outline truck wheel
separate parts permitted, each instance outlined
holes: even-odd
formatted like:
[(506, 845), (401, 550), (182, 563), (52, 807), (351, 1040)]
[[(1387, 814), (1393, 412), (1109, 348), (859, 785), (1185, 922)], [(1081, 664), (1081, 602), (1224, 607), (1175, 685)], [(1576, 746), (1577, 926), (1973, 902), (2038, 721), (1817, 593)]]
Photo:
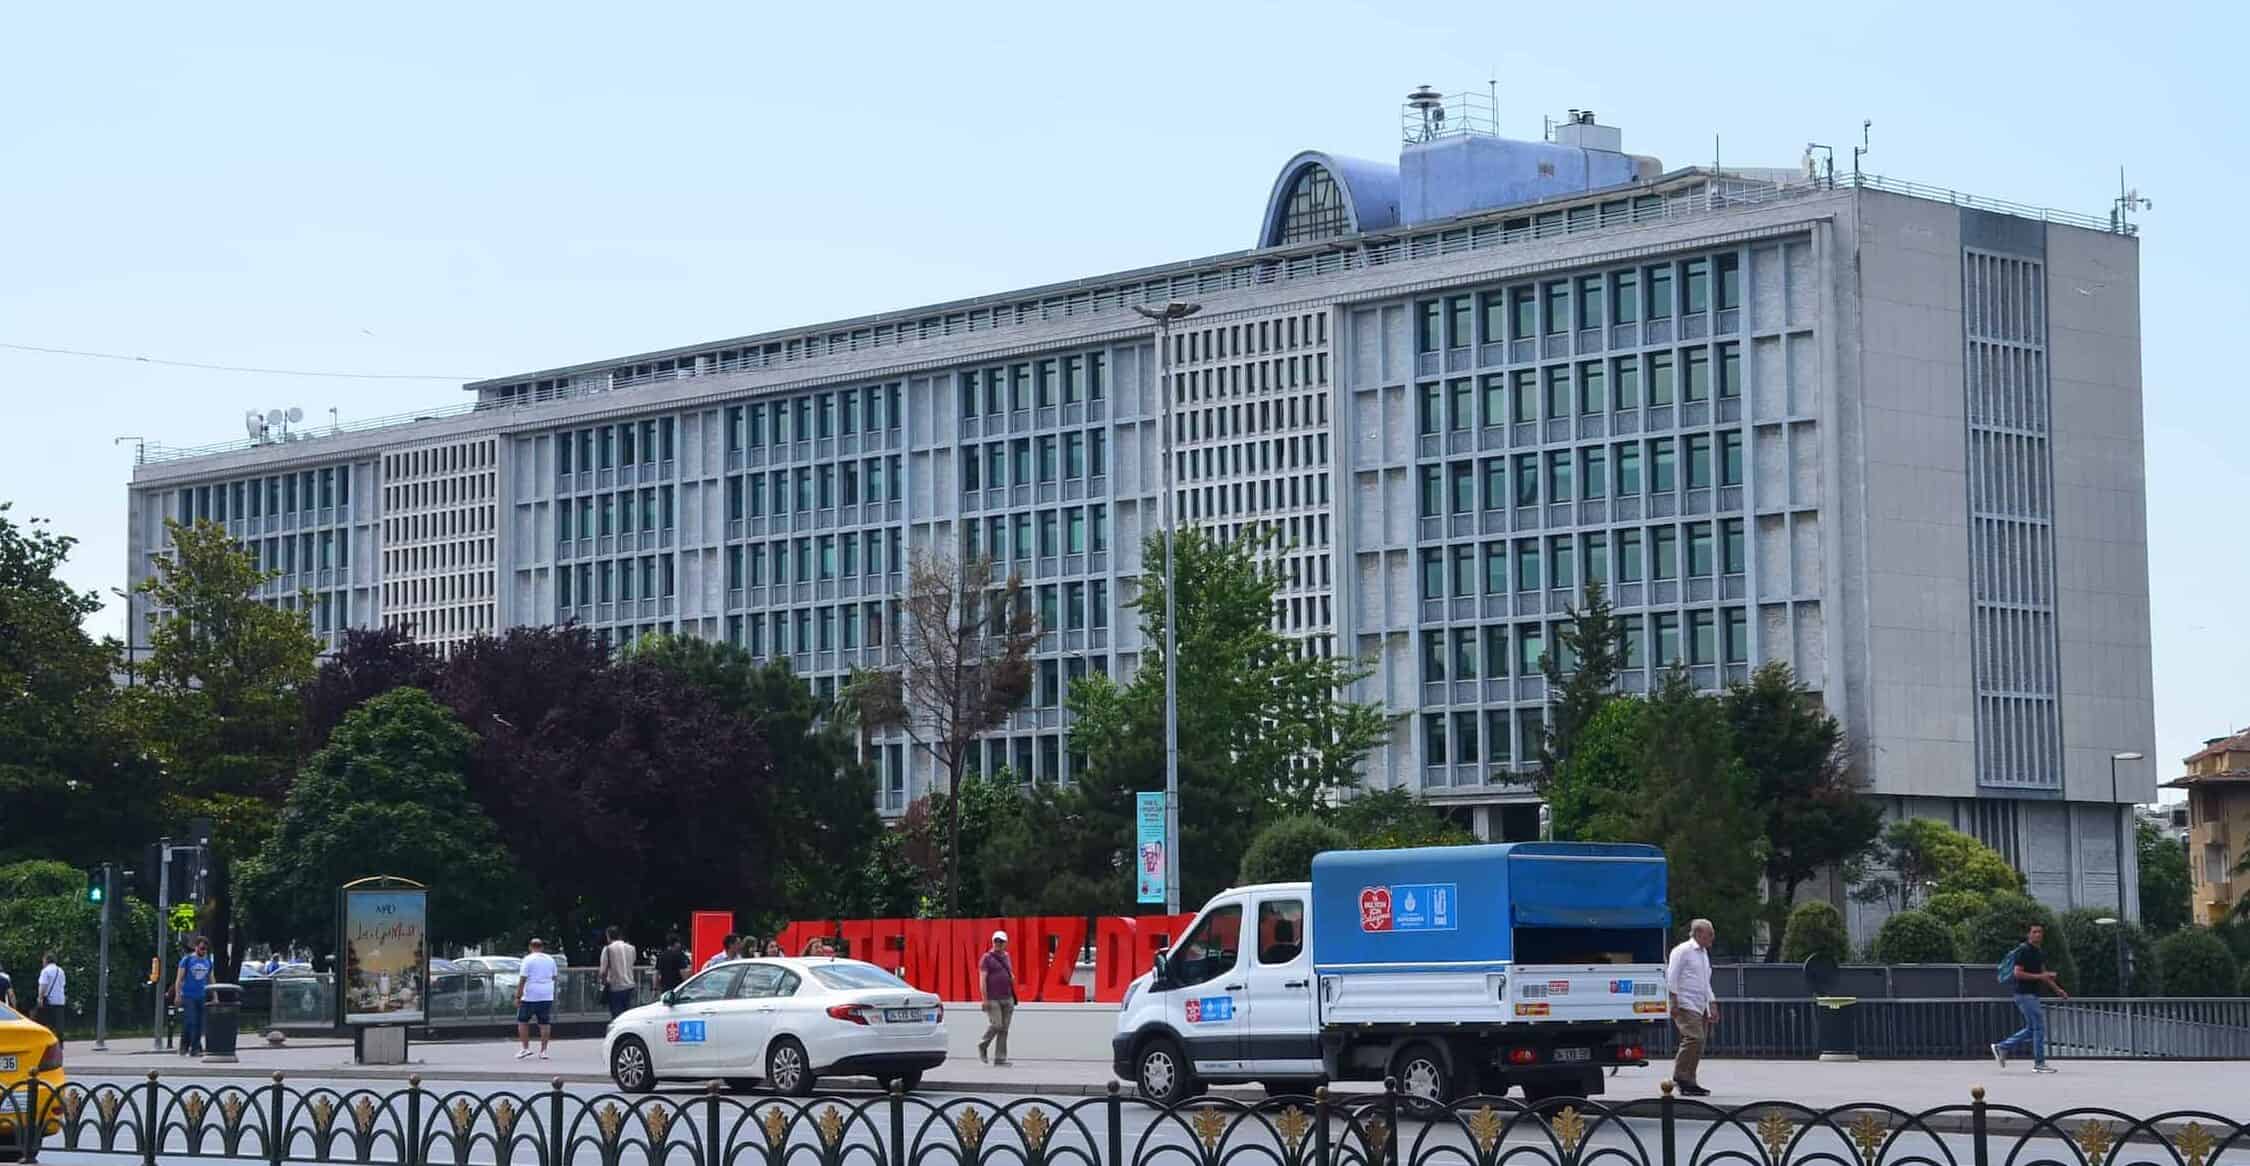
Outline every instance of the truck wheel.
[(1162, 1106), (1175, 1105), (1202, 1091), (1200, 1085), (1195, 1079), (1192, 1066), (1180, 1044), (1167, 1036), (1150, 1040), (1142, 1047), (1136, 1060), (1135, 1072), (1138, 1091), (1143, 1098)]
[(1391, 1075), (1402, 1095), (1438, 1105), (1450, 1104), (1457, 1097), (1456, 1084), (1449, 1060), (1436, 1045), (1426, 1042), (1417, 1042), (1401, 1051), (1392, 1064)]

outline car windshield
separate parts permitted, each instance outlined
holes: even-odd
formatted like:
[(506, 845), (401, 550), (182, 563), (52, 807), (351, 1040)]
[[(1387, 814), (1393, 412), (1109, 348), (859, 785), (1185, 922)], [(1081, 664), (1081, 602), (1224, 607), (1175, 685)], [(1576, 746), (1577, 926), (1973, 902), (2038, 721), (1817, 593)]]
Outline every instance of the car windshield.
[(808, 969), (811, 975), (827, 988), (837, 990), (901, 988), (910, 987), (902, 979), (876, 966), (859, 963), (816, 964)]
[(483, 962), (492, 970), (502, 972), (519, 972), (521, 968), (521, 960), (511, 957), (488, 957)]
[(4, 1022), (21, 1020), (22, 1016), (4, 1005), (0, 1005), (0, 1022)]

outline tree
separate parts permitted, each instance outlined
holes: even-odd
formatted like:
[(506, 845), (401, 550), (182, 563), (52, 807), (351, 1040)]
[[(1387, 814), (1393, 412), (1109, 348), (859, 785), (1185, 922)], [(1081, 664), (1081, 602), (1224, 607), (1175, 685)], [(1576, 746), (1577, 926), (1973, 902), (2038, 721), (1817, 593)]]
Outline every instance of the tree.
[(1801, 963), (1817, 955), (1825, 955), (1839, 963), (1850, 959), (1850, 940), (1842, 915), (1832, 904), (1819, 901), (1809, 901), (1797, 905), (1787, 916), (1785, 936), (1781, 945), (1780, 958), (1792, 963)]
[(123, 694), (132, 723), (164, 774), (161, 813), (172, 823), (207, 817), (214, 823), (212, 917), (204, 928), (214, 936), (219, 975), (227, 979), (236, 966), (230, 862), (259, 853), (269, 837), (301, 755), (301, 689), (312, 677), (319, 646), (310, 629), (309, 596), (300, 596), (294, 609), (267, 603), (255, 593), (279, 573), (260, 570), (220, 525), (205, 520), (189, 525), (166, 522), (172, 553), (154, 558), (152, 574), (135, 589), (161, 613), (150, 633), (150, 654), (131, 667), (136, 684)]
[(1685, 669), (1676, 665), (1666, 673), (1645, 703), (1639, 770), (1643, 777), (1637, 836), (1662, 848), (1668, 857), (1669, 892), (1675, 921), (1710, 918), (1723, 939), (1748, 940), (1756, 913), (1758, 883), (1764, 862), (1761, 822), (1750, 802), (1750, 778), (1734, 751), (1729, 725), (1717, 700), (1696, 693)]
[(1120, 847), (1091, 833), (1087, 803), (1077, 790), (1039, 782), (993, 817), (989, 832), (974, 852), (984, 900), (997, 914), (1087, 916), (1124, 913), (1131, 909), (1131, 876)]
[(1565, 621), (1557, 627), (1555, 650), (1542, 654), (1540, 665), (1548, 696), (1548, 721), (1539, 744), (1537, 781), (1542, 793), (1555, 782), (1571, 756), (1581, 732), (1614, 696), (1617, 678), (1624, 665), (1624, 624), (1616, 615), (1601, 580), (1588, 579), (1579, 603), (1568, 607)]
[(56, 858), (82, 864), (131, 853), (156, 831), (155, 771), (120, 718), (110, 671), (115, 644), (95, 644), (80, 625), (102, 606), (95, 594), (76, 592), (56, 576), (75, 540), (48, 532), (42, 519), (19, 526), (8, 517), (9, 504), (0, 503), (0, 808), (0, 859)]
[(1351, 849), (1384, 849), (1472, 844), (1477, 841), (1474, 835), (1407, 787), (1392, 787), (1377, 791), (1360, 791), (1333, 809), (1328, 820), (1347, 837)]
[(1860, 902), (1889, 902), (1904, 910), (1941, 894), (1964, 893), (1987, 897), (2001, 893), (2022, 894), (2025, 880), (2004, 858), (1975, 838), (1931, 819), (1906, 819), (1890, 824), (1869, 862), (1855, 863), (1853, 897)]
[(1244, 884), (1292, 882), (1309, 879), (1313, 859), (1321, 852), (1348, 849), (1351, 841), (1341, 830), (1311, 815), (1294, 815), (1274, 820), (1255, 836), (1243, 857), (1240, 880)]
[(2135, 819), (2140, 921), (2150, 934), (2161, 935), (2187, 926), (2191, 920), (2192, 887), (2184, 844), (2148, 822)]
[(685, 636), (661, 636), (631, 646), (626, 658), (638, 664), (664, 669), (710, 694), (720, 707), (758, 726), (772, 760), (774, 817), (772, 827), (777, 898), (771, 909), (788, 919), (849, 918), (849, 906), (879, 898), (880, 893), (856, 881), (867, 872), (861, 860), (884, 828), (875, 808), (876, 784), (873, 773), (859, 761), (855, 706), (843, 699), (824, 707), (784, 658), (761, 662), (737, 645)]
[(1752, 802), (1763, 811), (1769, 962), (1783, 957), (1781, 921), (1801, 886), (1826, 870), (1857, 861), (1873, 846), (1882, 827), (1880, 806), (1865, 798), (1853, 770), (1844, 732), (1815, 695), (1801, 687), (1787, 664), (1772, 661), (1756, 670), (1748, 682), (1731, 685), (1723, 698), (1735, 745), (1752, 782)]
[(302, 748), (308, 755), (320, 749), (345, 716), (371, 698), (401, 687), (431, 689), (442, 664), (432, 649), (415, 641), (408, 626), (344, 629), (334, 651), (321, 664), (311, 680), (302, 690), (303, 718)]
[(2239, 974), (2236, 959), (2225, 943), (2205, 928), (2186, 928), (2163, 937), (2156, 945), (2157, 958), (2163, 969), (2164, 990), (2167, 996), (2182, 997), (2228, 996), (2234, 994)]
[(1552, 834), (1558, 840), (1627, 842), (1641, 840), (1643, 800), (1640, 796), (1648, 704), (1640, 698), (1626, 696), (1610, 700), (1581, 728), (1570, 757), (1560, 767), (1547, 792)]
[[(2161, 967), (2151, 937), (2134, 923), (2102, 924), (2095, 920), (2114, 917), (2114, 912), (2082, 907), (2064, 912), (2058, 922), (2079, 962), (2078, 981), (2067, 985), (2074, 994), (2091, 997), (2158, 996), (2163, 994)], [(2120, 928), (2123, 934), (2131, 968), (2127, 985), (2120, 990), (2116, 954)]]
[(1985, 909), (1965, 924), (1966, 941), (1960, 953), (1963, 961), (1997, 966), (1999, 961), (2025, 939), (2030, 926), (2037, 924), (2046, 928), (2042, 945), (2047, 970), (2057, 973), (2063, 989), (2075, 992), (2080, 988), (2078, 963), (2070, 938), (2062, 929), (2052, 911), (2024, 895), (2009, 890), (1992, 894)]
[(504, 933), (522, 921), (527, 891), (493, 823), (471, 796), (464, 775), (476, 737), (421, 688), (399, 688), (374, 697), (349, 713), (303, 770), (290, 792), (271, 847), (242, 863), (241, 883), (253, 914), (270, 937), (300, 940), (334, 935), (336, 889), (351, 880), (378, 875), (398, 875), (429, 886), (432, 937), (442, 942), (472, 943)]
[[(53, 951), (67, 978), (69, 1001), (87, 1017), (93, 1014), (99, 963), (99, 906), (87, 901), (85, 871), (60, 861), (32, 860), (0, 866), (0, 968), (11, 972), (18, 1001), (29, 1007), (43, 951)], [(118, 970), (143, 968), (152, 957), (153, 908), (139, 900), (121, 896), (112, 903), (112, 973), (109, 999), (112, 1017), (131, 1017), (139, 977)]]
[[(856, 685), (861, 715), (872, 726), (900, 728), (946, 775), (948, 790), (958, 789), (979, 736), (1001, 726), (1032, 689), (1032, 653), (1040, 634), (1021, 575), (1010, 575), (998, 589), (988, 586), (993, 567), (975, 556), (959, 561), (933, 552), (916, 552), (901, 605), (904, 625), (898, 638), (905, 662), (881, 682)], [(956, 800), (946, 820), (947, 852), (945, 880), (948, 914), (958, 913), (961, 892), (960, 825)]]
[(1880, 927), (1870, 949), (1870, 956), (1876, 962), (1888, 964), (1953, 963), (1958, 959), (1952, 927), (1927, 912), (1919, 910), (1906, 910), (1890, 915)]

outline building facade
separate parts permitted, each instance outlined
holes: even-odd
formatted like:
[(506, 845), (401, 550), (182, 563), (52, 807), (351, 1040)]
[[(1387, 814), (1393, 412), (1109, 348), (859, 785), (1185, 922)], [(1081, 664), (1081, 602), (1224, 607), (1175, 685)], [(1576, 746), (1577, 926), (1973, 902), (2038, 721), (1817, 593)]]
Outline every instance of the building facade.
[[(2107, 758), (2152, 745), (2135, 236), (2129, 228), (1875, 179), (1799, 171), (1672, 170), (1622, 151), (1617, 131), (1575, 112), (1542, 143), (1503, 139), (1459, 100), (1416, 94), (1396, 166), (1306, 152), (1282, 168), (1251, 250), (1002, 295), (475, 383), (471, 405), (406, 422), (192, 451), (150, 450), (131, 484), (132, 575), (163, 549), (166, 518), (223, 520), (278, 570), (277, 602), (312, 591), (318, 631), (404, 622), (442, 643), (513, 626), (576, 620), (618, 641), (656, 630), (727, 639), (791, 663), (820, 686), (895, 654), (905, 562), (919, 551), (985, 555), (1031, 587), (1043, 627), (1034, 694), (981, 760), (1042, 781), (1071, 779), (1063, 690), (1087, 670), (1129, 674), (1143, 649), (1131, 611), (1143, 537), (1159, 528), (1167, 401), (1179, 521), (1226, 537), (1271, 530), (1284, 583), (1276, 624), (1314, 651), (1372, 660), (1362, 692), (1400, 717), (1366, 783), (1420, 789), (1490, 838), (1534, 836), (1537, 803), (1524, 783), (1546, 700), (1538, 662), (1585, 581), (1607, 583), (1628, 626), (1626, 687), (1637, 690), (1675, 659), (1709, 687), (1786, 660), (1847, 725), (1872, 791), (1895, 814), (1940, 817), (1994, 844), (2050, 903), (2136, 905), (2117, 825), (2154, 779), (2130, 772), (2112, 800)], [(896, 739), (880, 746), (882, 809), (895, 814), (933, 786), (932, 766)], [(1136, 306), (1198, 304), (1161, 342)]]
[(2184, 761), (2185, 772), (2165, 786), (2185, 790), (2186, 848), (2192, 889), (2191, 918), (2199, 923), (2215, 925), (2227, 919), (2243, 896), (2250, 893), (2250, 869), (2243, 866), (2250, 837), (2250, 730), (2227, 737), (2213, 738)]

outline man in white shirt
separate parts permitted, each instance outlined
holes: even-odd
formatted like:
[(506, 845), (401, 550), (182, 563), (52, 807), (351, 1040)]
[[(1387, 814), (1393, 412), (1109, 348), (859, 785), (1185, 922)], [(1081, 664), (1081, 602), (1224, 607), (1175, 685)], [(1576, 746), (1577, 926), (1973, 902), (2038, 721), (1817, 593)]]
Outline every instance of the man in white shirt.
[(59, 1047), (62, 1042), (62, 1030), (66, 997), (66, 976), (51, 950), (42, 955), (42, 967), (37, 980), (35, 1019), (52, 1031)]
[(1671, 1019), (1679, 1037), (1672, 1077), (1679, 1094), (1690, 1097), (1708, 1096), (1709, 1092), (1698, 1083), (1698, 1068), (1710, 1027), (1718, 1023), (1718, 1008), (1713, 994), (1708, 950), (1716, 935), (1710, 920), (1698, 918), (1690, 924), (1690, 937), (1672, 949), (1667, 964), (1666, 981), (1670, 999)]
[(742, 958), (741, 947), (742, 940), (739, 934), (729, 933), (724, 937), (722, 950), (712, 953), (700, 970), (707, 970), (722, 963)]
[(533, 936), (528, 943), (529, 951), (521, 962), (517, 989), (519, 1049), (517, 1059), (529, 1058), (532, 1054), (529, 1044), (530, 1029), (535, 1020), (541, 1030), (538, 1058), (548, 1060), (553, 1021), (552, 1015), (559, 969), (552, 957), (545, 953), (542, 939)]
[(606, 931), (607, 945), (602, 949), (599, 965), (601, 983), (610, 1018), (614, 1019), (632, 1006), (636, 983), (634, 968), (637, 952), (634, 946), (624, 940), (620, 928), (612, 924)]

